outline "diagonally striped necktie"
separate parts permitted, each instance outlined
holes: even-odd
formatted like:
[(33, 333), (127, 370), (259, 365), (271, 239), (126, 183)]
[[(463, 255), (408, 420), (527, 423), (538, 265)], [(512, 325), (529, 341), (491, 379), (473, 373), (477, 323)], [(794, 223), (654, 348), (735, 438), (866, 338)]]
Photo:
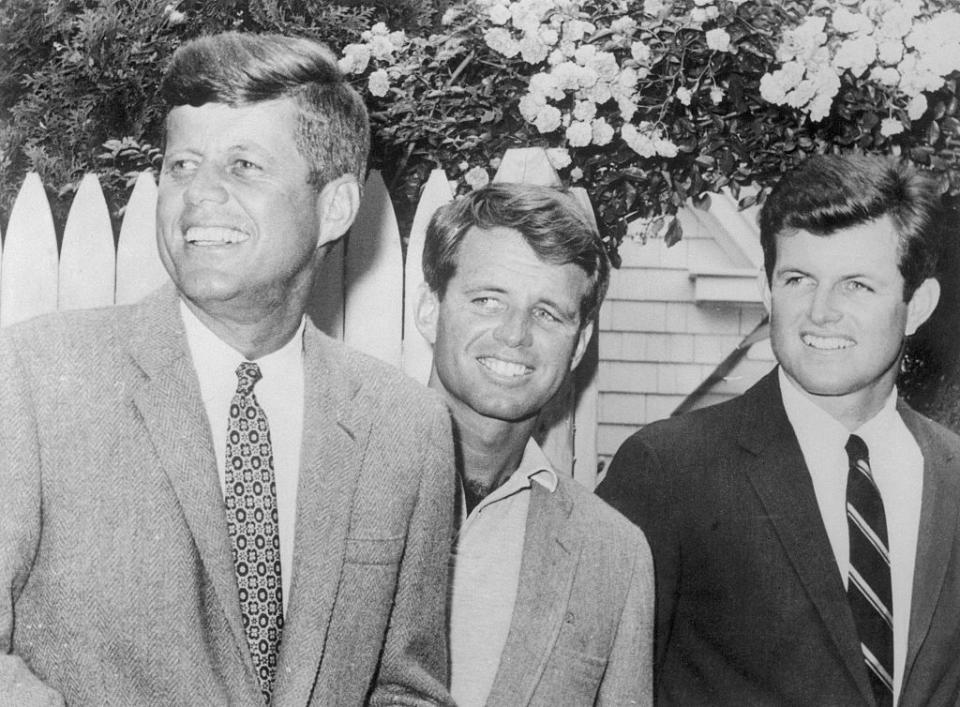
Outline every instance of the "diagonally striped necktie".
[(849, 560), (848, 597), (859, 634), (863, 656), (877, 703), (881, 707), (893, 705), (893, 612), (889, 548), (886, 519), (882, 499), (871, 473), (867, 446), (860, 437), (851, 434), (845, 447), (849, 458), (849, 467), (847, 487), (847, 515), (850, 545)]

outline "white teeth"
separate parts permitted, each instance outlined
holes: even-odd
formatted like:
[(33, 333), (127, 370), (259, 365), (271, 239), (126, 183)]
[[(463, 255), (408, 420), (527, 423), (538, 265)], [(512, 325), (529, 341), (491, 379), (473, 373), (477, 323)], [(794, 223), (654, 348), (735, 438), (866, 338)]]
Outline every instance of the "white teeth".
[(854, 345), (853, 341), (847, 338), (841, 337), (824, 337), (807, 334), (802, 336), (803, 343), (813, 348), (823, 350), (835, 350), (848, 348)]
[(240, 231), (228, 228), (220, 227), (205, 227), (195, 226), (190, 228), (186, 231), (185, 238), (187, 242), (196, 245), (214, 245), (240, 243), (248, 239), (249, 235)]
[(484, 357), (479, 359), (481, 363), (495, 373), (499, 375), (510, 377), (517, 377), (527, 374), (531, 369), (524, 365), (501, 360), (496, 358), (488, 357)]

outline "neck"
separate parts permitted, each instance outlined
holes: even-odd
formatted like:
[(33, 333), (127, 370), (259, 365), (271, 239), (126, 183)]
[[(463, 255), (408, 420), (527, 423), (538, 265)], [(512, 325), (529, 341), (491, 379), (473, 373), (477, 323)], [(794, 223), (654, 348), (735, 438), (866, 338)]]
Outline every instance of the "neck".
[(516, 422), (510, 422), (457, 414), (454, 409), (453, 421), (458, 450), (458, 470), (465, 483), (476, 489), (481, 489), (487, 494), (503, 484), (518, 467), (537, 418)]
[(786, 373), (790, 383), (802, 394), (844, 426), (848, 431), (853, 432), (877, 415), (882, 410), (895, 386), (897, 366), (891, 375), (887, 375), (870, 386), (844, 395), (818, 395), (805, 390)]
[(280, 349), (290, 341), (300, 325), (304, 311), (302, 307), (290, 306), (289, 302), (273, 307), (264, 307), (270, 311), (246, 312), (239, 316), (227, 309), (201, 308), (184, 297), (185, 304), (203, 324), (219, 338), (240, 353), (248, 360), (253, 361)]

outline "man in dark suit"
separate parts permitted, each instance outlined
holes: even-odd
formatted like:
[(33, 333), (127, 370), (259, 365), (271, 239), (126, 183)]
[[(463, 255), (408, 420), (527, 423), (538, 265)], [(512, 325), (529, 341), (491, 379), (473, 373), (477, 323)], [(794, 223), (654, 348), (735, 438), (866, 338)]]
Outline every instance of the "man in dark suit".
[(556, 471), (532, 437), (539, 414), (583, 357), (607, 283), (609, 266), (596, 230), (573, 196), (550, 187), (496, 182), (437, 210), (429, 224), (423, 255), (425, 282), (417, 308), (417, 326), (434, 348), (430, 386), (441, 392), (452, 413), (462, 494), (453, 575), (450, 630), (453, 697), (461, 707), (592, 705), (615, 707), (650, 704), (652, 697), (653, 586), (651, 555), (642, 533), (577, 482)]
[(765, 262), (764, 300), (770, 314), (771, 342), (780, 366), (742, 396), (730, 402), (645, 427), (622, 445), (597, 493), (638, 523), (651, 541), (657, 578), (656, 693), (662, 705), (957, 705), (960, 694), (960, 438), (898, 401), (895, 386), (905, 340), (931, 314), (940, 294), (934, 274), (938, 246), (929, 227), (937, 199), (935, 186), (904, 164), (882, 158), (818, 156), (784, 177), (769, 196), (759, 217)]
[(303, 316), (315, 272), (329, 244), (342, 237), (355, 217), (367, 151), (367, 118), (361, 99), (344, 81), (329, 50), (311, 41), (277, 36), (227, 33), (186, 43), (174, 56), (161, 88), (169, 107), (157, 212), (159, 250), (174, 283), (139, 304), (44, 317), (6, 330), (0, 338), (0, 635), (0, 704), (64, 704), (295, 705), (448, 704), (445, 607), (453, 493), (452, 446), (444, 404), (396, 371), (327, 339)]

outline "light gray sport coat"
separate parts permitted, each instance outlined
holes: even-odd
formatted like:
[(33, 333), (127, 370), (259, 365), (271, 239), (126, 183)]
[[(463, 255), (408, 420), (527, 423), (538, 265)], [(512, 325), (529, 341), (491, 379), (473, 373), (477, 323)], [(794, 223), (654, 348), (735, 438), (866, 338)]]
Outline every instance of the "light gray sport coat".
[(554, 493), (538, 483), (532, 484), (517, 597), (507, 639), (486, 707), (556, 707), (561, 705), (619, 707), (652, 704), (654, 581), (651, 551), (641, 531), (574, 480), (562, 476)]
[[(0, 704), (40, 704), (61, 694), (70, 705), (250, 705), (261, 700), (243, 627), (212, 438), (172, 286), (138, 304), (45, 317), (6, 329), (0, 336), (0, 585)], [(394, 369), (334, 343), (308, 323), (304, 335), (305, 407), (292, 582), (274, 692), (275, 705), (447, 704), (446, 573), (451, 535), (454, 476), (448, 415), (440, 400)]]

